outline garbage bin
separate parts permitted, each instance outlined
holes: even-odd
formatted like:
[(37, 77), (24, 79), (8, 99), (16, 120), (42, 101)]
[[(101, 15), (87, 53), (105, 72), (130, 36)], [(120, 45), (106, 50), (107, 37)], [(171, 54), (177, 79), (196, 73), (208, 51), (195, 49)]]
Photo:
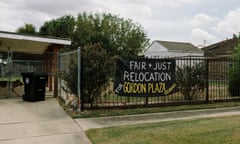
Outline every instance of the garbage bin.
[(21, 73), (22, 77), (23, 77), (24, 87), (24, 91), (23, 100), (28, 101), (41, 101), (45, 100), (45, 90), (46, 84), (48, 80), (48, 74), (46, 73), (42, 73), (29, 72), (25, 73)]

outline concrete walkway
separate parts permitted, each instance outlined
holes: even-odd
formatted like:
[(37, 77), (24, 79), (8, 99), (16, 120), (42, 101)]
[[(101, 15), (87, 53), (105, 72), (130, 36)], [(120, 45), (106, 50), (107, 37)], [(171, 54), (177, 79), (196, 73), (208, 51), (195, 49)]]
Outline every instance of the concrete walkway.
[(55, 98), (48, 98), (47, 100), (38, 102), (26, 102), (19, 98), (15, 98), (13, 99), (0, 99), (0, 144), (61, 144), (92, 144), (88, 139), (83, 131), (76, 122), (76, 121), (70, 118), (59, 105)]
[(209, 109), (201, 110), (190, 110), (186, 111), (166, 112), (160, 113), (142, 114), (138, 115), (122, 116), (105, 117), (99, 118), (88, 118), (76, 119), (76, 120), (80, 126), (84, 131), (89, 129), (116, 126), (128, 125), (137, 124), (148, 123), (159, 122), (168, 121), (179, 120), (196, 119), (200, 118), (217, 117), (227, 116), (240, 115), (240, 107), (232, 107), (230, 108)]

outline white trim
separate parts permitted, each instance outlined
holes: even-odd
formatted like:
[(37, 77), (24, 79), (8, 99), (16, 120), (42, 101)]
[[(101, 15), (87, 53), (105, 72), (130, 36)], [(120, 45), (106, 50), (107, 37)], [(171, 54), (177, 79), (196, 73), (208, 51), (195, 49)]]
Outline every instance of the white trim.
[(71, 45), (71, 41), (69, 40), (58, 39), (48, 38), (39, 37), (22, 35), (11, 33), (9, 33), (5, 32), (7, 33), (0, 32), (0, 38), (14, 39), (18, 40), (22, 40), (33, 41), (47, 43), (57, 44), (64, 45)]

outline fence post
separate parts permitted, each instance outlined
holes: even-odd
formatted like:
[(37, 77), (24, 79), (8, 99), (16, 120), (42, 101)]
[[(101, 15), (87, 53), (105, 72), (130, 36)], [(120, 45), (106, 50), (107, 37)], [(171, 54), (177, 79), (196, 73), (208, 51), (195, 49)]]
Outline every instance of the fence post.
[(207, 59), (209, 58), (205, 59), (206, 69), (205, 75), (206, 83), (205, 82), (206, 86), (206, 97), (205, 102), (208, 103), (209, 101), (209, 59)]
[(57, 55), (58, 59), (57, 65), (58, 69), (57, 72), (58, 86), (58, 94), (61, 98), (62, 94), (62, 84), (61, 80), (62, 82), (61, 75), (61, 55), (59, 51), (58, 51)]
[(78, 92), (78, 98), (79, 96), (78, 101), (79, 111), (83, 111), (83, 103), (81, 97), (81, 49), (82, 48), (78, 47), (78, 78), (77, 83), (78, 81), (78, 88), (77, 86)]

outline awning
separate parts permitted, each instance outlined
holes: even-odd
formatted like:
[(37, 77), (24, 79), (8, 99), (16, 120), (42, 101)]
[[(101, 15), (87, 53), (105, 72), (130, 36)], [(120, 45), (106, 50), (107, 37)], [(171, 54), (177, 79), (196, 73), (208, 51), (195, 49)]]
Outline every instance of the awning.
[(0, 52), (6, 52), (9, 50), (16, 52), (30, 54), (42, 54), (47, 50), (49, 46), (53, 45), (66, 46), (71, 44), (71, 41), (69, 40), (57, 38), (50, 38), (46, 37), (32, 36), (19, 34), (7, 32), (0, 31)]

